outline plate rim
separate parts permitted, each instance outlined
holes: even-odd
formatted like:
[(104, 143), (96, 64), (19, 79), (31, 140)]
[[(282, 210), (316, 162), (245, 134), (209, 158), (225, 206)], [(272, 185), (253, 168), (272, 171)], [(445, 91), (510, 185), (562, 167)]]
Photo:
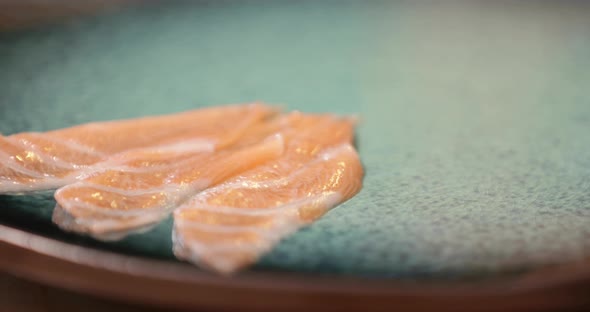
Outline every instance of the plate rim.
[(403, 281), (392, 279), (374, 279), (359, 277), (348, 277), (289, 272), (246, 272), (233, 276), (223, 276), (205, 272), (185, 263), (137, 257), (71, 244), (0, 224), (0, 270), (24, 279), (76, 292), (123, 302), (164, 307), (229, 309), (244, 308), (251, 310), (299, 310), (304, 308), (316, 310), (349, 310), (362, 307), (366, 310), (379, 310), (383, 307), (404, 307), (407, 311), (435, 308), (448, 304), (466, 311), (481, 310), (533, 310), (538, 311), (558, 307), (579, 307), (590, 303), (590, 261), (552, 266), (513, 276), (480, 281)]

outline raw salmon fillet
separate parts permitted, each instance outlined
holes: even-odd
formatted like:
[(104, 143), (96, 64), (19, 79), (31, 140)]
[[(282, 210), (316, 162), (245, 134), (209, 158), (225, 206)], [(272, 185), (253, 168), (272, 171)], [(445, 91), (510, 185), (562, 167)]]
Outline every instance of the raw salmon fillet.
[(168, 147), (163, 150), (161, 146), (132, 150), (116, 155), (94, 166), (104, 168), (91, 175), (58, 190), (55, 195), (58, 204), (54, 210), (53, 221), (65, 230), (88, 234), (102, 240), (115, 240), (133, 232), (139, 232), (150, 227), (165, 217), (184, 200), (205, 188), (223, 181), (231, 175), (239, 173), (266, 161), (271, 158), (277, 158), (283, 151), (283, 139), (281, 131), (288, 120), (276, 117), (264, 119), (257, 123), (243, 129), (238, 141), (213, 150), (208, 149), (204, 150), (197, 145), (192, 150), (186, 147), (175, 145), (176, 149)]
[(173, 234), (174, 252), (177, 257), (208, 269), (223, 273), (231, 273), (253, 263), (263, 254), (267, 252), (283, 238), (319, 218), (330, 209), (352, 197), (360, 190), (364, 172), (358, 156), (352, 145), (354, 121), (326, 115), (313, 115), (291, 114), (292, 123), (300, 126), (292, 127), (293, 131), (285, 131), (286, 152), (278, 159), (257, 167), (225, 182), (200, 193), (175, 210)]
[(239, 140), (233, 144), (215, 151), (183, 148), (163, 150), (159, 147), (133, 150), (120, 154), (96, 165), (105, 169), (75, 183), (67, 185), (56, 192), (55, 197), (58, 203), (54, 212), (53, 221), (64, 229), (87, 234), (103, 240), (118, 239), (130, 233), (144, 230), (152, 226), (164, 218), (174, 209), (195, 194), (209, 187), (225, 181), (229, 177), (253, 168), (269, 160), (278, 158), (284, 151), (283, 141), (285, 136), (292, 136), (296, 133), (307, 129), (316, 117), (298, 118), (296, 114), (271, 119), (267, 118), (243, 130)]
[(242, 134), (244, 130), (256, 123), (277, 113), (275, 108), (261, 104), (253, 104), (220, 106), (167, 115), (106, 122), (95, 122), (63, 129), (39, 133), (28, 132), (7, 136), (0, 136), (0, 193), (18, 193), (57, 188), (73, 182), (95, 171), (104, 169), (104, 164), (97, 167), (96, 164), (125, 151), (159, 146), (163, 149), (174, 150), (182, 149), (210, 151), (233, 144)]
[(131, 233), (147, 230), (174, 212), (173, 241), (174, 254), (179, 258), (220, 273), (231, 273), (250, 265), (274, 247), (281, 239), (318, 219), (332, 208), (354, 196), (361, 188), (364, 171), (353, 143), (355, 121), (351, 118), (338, 117), (330, 114), (279, 113), (275, 108), (261, 104), (248, 104), (216, 107), (163, 116), (108, 122), (101, 122), (41, 133), (21, 133), (9, 136), (0, 136), (0, 193), (14, 193), (57, 188), (53, 221), (64, 230), (85, 234), (101, 240), (118, 240)]
[(171, 211), (188, 198), (208, 187), (224, 181), (232, 176), (280, 156), (284, 149), (282, 135), (276, 134), (246, 146), (242, 144), (213, 152), (207, 151), (181, 149), (177, 151), (142, 150), (138, 151), (132, 150), (122, 156), (122, 166), (108, 169), (57, 190), (54, 196), (58, 203), (54, 211), (53, 221), (65, 230), (88, 234), (98, 239), (105, 240), (119, 239), (133, 232), (140, 232), (156, 224), (167, 216)]

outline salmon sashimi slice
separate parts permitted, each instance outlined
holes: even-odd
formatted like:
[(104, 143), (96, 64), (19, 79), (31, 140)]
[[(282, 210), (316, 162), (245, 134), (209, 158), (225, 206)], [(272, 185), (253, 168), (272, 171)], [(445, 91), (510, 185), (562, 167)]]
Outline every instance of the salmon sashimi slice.
[[(152, 167), (145, 167), (133, 157), (134, 151), (128, 152), (131, 165), (108, 169), (85, 178), (77, 182), (58, 189), (55, 194), (57, 205), (54, 211), (53, 220), (56, 224), (65, 230), (88, 234), (100, 240), (117, 240), (130, 233), (149, 228), (168, 216), (170, 212), (189, 197), (206, 188), (224, 181), (232, 176), (276, 158), (282, 154), (284, 149), (283, 137), (277, 133), (252, 145), (224, 149), (214, 152), (206, 152), (182, 151), (174, 155), (167, 152), (160, 154), (154, 152), (147, 157), (144, 150), (139, 152), (140, 159), (149, 159), (148, 162), (161, 163)], [(167, 162), (171, 158), (182, 158), (176, 162)], [(157, 159), (158, 154), (162, 159)]]
[(189, 149), (213, 150), (231, 145), (241, 137), (246, 129), (278, 113), (275, 108), (262, 104), (254, 103), (241, 105), (230, 105), (212, 108), (206, 108), (169, 115), (116, 121), (91, 123), (63, 129), (39, 133), (23, 133), (7, 136), (0, 136), (0, 193), (16, 193), (59, 188), (103, 167), (92, 166), (122, 152), (135, 149), (149, 149), (157, 145), (170, 150)]
[[(309, 127), (320, 119), (315, 116), (304, 116), (298, 112), (264, 120), (244, 130), (239, 141), (225, 149), (220, 149), (214, 152), (197, 150), (193, 151), (183, 148), (179, 150), (155, 148), (147, 149), (135, 149), (110, 158), (106, 161), (95, 165), (104, 169), (60, 189), (55, 194), (58, 204), (54, 212), (54, 222), (66, 230), (86, 233), (101, 239), (117, 239), (131, 232), (140, 231), (151, 226), (167, 216), (176, 207), (191, 196), (208, 187), (222, 182), (231, 175), (237, 174), (257, 166), (271, 158), (277, 158), (282, 150), (283, 138), (311, 131)], [(260, 142), (266, 137), (266, 141)]]
[(305, 130), (292, 137), (286, 137), (286, 151), (280, 158), (246, 172), (219, 185), (201, 192), (175, 210), (173, 231), (174, 253), (179, 258), (221, 273), (230, 273), (254, 263), (260, 256), (273, 248), (282, 238), (315, 221), (332, 208), (354, 196), (361, 188), (364, 173), (358, 154), (352, 145), (354, 121), (347, 119), (340, 119), (329, 116), (320, 116)]

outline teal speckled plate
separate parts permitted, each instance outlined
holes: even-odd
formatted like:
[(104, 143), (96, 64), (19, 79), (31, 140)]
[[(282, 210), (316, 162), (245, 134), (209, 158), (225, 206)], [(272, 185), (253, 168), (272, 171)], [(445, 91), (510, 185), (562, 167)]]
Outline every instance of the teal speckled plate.
[[(0, 132), (41, 131), (92, 121), (175, 112), (204, 106), (258, 100), (286, 105), (287, 109), (359, 114), (362, 122), (358, 129), (359, 150), (367, 173), (361, 193), (330, 212), (318, 222), (285, 240), (251, 270), (405, 279), (461, 279), (527, 271), (550, 265), (585, 261), (590, 253), (590, 5), (579, 2), (405, 3), (382, 1), (211, 1), (147, 6), (69, 22), (47, 28), (0, 35)], [(59, 231), (49, 220), (54, 204), (51, 193), (31, 196), (0, 196), (0, 221), (4, 224), (67, 243), (172, 262), (169, 220), (147, 233), (109, 244)]]

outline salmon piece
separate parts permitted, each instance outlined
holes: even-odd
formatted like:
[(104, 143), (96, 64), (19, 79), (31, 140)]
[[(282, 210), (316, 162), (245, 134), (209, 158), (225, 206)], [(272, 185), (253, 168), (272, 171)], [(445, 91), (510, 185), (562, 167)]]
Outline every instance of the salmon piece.
[(68, 128), (40, 133), (21, 133), (9, 136), (0, 136), (0, 193), (17, 193), (58, 188), (105, 167), (93, 165), (109, 159), (121, 159), (114, 156), (129, 150), (140, 149), (149, 149), (158, 145), (163, 150), (177, 151), (183, 148), (189, 150), (214, 150), (229, 146), (239, 139), (245, 130), (255, 124), (275, 115), (278, 111), (272, 107), (257, 103), (245, 105), (229, 105), (220, 107), (206, 108), (170, 115), (115, 121), (91, 123)]
[(224, 181), (231, 176), (253, 168), (271, 159), (277, 159), (283, 150), (282, 145), (284, 137), (295, 136), (310, 130), (310, 125), (320, 117), (302, 115), (298, 112), (259, 122), (244, 130), (240, 139), (231, 146), (214, 152), (190, 151), (183, 148), (179, 150), (154, 148), (128, 151), (97, 165), (104, 169), (60, 189), (54, 194), (58, 204), (54, 212), (54, 222), (66, 230), (89, 234), (103, 240), (118, 239), (132, 232), (136, 232), (150, 227), (165, 217), (180, 204), (198, 192)]
[(232, 273), (253, 263), (262, 255), (272, 249), (282, 238), (315, 221), (332, 208), (354, 196), (361, 189), (364, 172), (357, 153), (352, 145), (354, 121), (324, 115), (317, 118), (303, 131), (296, 132), (292, 137), (286, 136), (286, 149), (284, 154), (276, 160), (255, 168), (225, 182), (201, 192), (175, 210), (173, 232), (174, 252), (177, 258), (186, 260), (202, 267), (221, 273)]
[[(167, 152), (159, 155), (164, 164), (153, 167), (131, 166), (108, 169), (56, 190), (55, 197), (58, 203), (54, 211), (53, 220), (56, 224), (65, 230), (88, 234), (98, 239), (105, 240), (119, 239), (131, 233), (153, 226), (164, 218), (181, 203), (196, 193), (210, 186), (215, 185), (235, 175), (280, 156), (284, 149), (282, 136), (278, 134), (251, 145), (222, 149), (216, 152), (183, 151), (173, 157), (183, 157), (181, 161), (168, 163), (163, 160), (171, 156)], [(127, 158), (133, 158), (134, 151), (129, 151)], [(153, 152), (151, 161), (157, 161)], [(143, 150), (138, 156), (146, 156)], [(135, 163), (137, 158), (130, 162)]]

